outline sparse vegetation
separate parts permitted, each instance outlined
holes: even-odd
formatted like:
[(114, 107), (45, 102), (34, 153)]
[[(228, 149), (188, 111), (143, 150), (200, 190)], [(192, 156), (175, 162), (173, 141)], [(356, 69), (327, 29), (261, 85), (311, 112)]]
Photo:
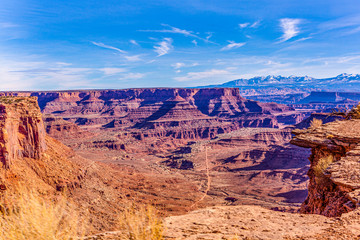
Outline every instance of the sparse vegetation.
[(358, 104), (358, 105), (352, 108), (347, 114), (347, 119), (360, 119), (360, 104)]
[(75, 207), (70, 204), (64, 196), (59, 201), (52, 201), (44, 199), (41, 195), (35, 192), (21, 188), (16, 195), (8, 196), (4, 196), (1, 206), (0, 219), (0, 240), (66, 240), (75, 239), (83, 234), (85, 224), (82, 218), (80, 219)]
[(333, 134), (330, 134), (326, 135), (327, 140), (328, 139), (331, 139), (335, 137)]
[(317, 119), (315, 118), (311, 121), (310, 126), (312, 128), (316, 128), (320, 127), (323, 123), (323, 121), (321, 119)]
[(158, 216), (156, 212), (155, 208), (150, 205), (146, 206), (141, 206), (139, 207), (132, 204), (131, 206), (127, 207), (124, 211), (120, 216), (120, 224), (123, 232), (127, 239), (132, 240), (164, 240), (163, 233), (163, 227), (162, 220)]
[(333, 155), (329, 155), (324, 157), (323, 157), (318, 160), (317, 164), (313, 168), (315, 176), (319, 177), (323, 177), (324, 176), (324, 172), (327, 167), (333, 162), (334, 162), (334, 157)]
[(360, 119), (360, 102), (358, 105), (353, 107), (353, 108), (349, 110), (350, 109), (333, 109), (331, 115), (338, 116), (342, 116), (345, 120), (354, 119)]

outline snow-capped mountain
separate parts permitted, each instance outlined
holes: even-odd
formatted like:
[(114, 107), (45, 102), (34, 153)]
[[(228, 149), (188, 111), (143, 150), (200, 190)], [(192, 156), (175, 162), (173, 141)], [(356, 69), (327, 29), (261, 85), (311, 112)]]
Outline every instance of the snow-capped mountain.
[(301, 92), (309, 92), (314, 90), (321, 91), (329, 91), (327, 90), (335, 91), (360, 91), (360, 74), (348, 74), (344, 73), (335, 77), (319, 79), (307, 76), (291, 76), (285, 77), (280, 75), (276, 76), (272, 75), (255, 77), (248, 79), (239, 79), (227, 82), (222, 84), (216, 85), (201, 86), (200, 88), (207, 87), (237, 87), (243, 90), (250, 89), (254, 90), (275, 89), (281, 90), (284, 89), (288, 89), (291, 91), (295, 90)]

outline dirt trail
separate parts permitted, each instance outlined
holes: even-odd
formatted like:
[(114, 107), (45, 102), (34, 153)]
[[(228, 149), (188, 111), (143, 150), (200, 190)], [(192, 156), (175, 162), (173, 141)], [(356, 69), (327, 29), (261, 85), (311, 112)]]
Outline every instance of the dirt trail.
[(207, 188), (206, 188), (204, 193), (202, 197), (189, 207), (189, 209), (192, 209), (194, 207), (206, 197), (211, 186), (211, 180), (209, 167), (209, 163), (207, 151), (207, 149), (209, 148), (205, 147), (205, 159), (206, 167), (207, 183)]

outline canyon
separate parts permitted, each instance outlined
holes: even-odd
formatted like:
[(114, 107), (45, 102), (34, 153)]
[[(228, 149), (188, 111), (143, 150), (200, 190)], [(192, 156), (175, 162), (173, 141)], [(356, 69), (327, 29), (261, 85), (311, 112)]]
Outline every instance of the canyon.
[[(266, 218), (279, 217), (288, 224), (295, 218), (325, 222), (316, 226), (330, 236), (339, 236), (339, 231), (329, 233), (328, 229), (335, 226), (349, 236), (357, 236), (359, 230), (349, 229), (350, 224), (357, 223), (358, 190), (357, 173), (358, 120), (345, 120), (340, 116), (302, 111), (286, 105), (274, 103), (263, 103), (243, 98), (238, 88), (190, 89), (152, 89), (98, 90), (31, 92), (1, 92), (0, 102), (1, 146), (0, 157), (4, 168), (0, 176), (0, 191), (12, 192), (18, 183), (32, 186), (51, 198), (66, 190), (82, 212), (90, 211), (92, 233), (106, 232), (117, 228), (114, 216), (130, 201), (154, 205), (159, 209), (169, 230), (166, 234), (169, 238), (190, 239), (199, 239), (207, 234), (211, 240), (220, 235), (231, 237), (232, 232), (244, 237), (269, 239), (286, 236), (290, 239), (302, 236), (306, 239), (321, 239), (321, 234), (307, 231), (310, 227), (306, 221), (294, 226), (295, 234), (279, 235), (277, 228), (290, 230), (279, 221), (273, 226), (267, 222)], [(226, 231), (219, 221), (237, 214), (250, 214), (248, 218), (236, 219), (238, 226)], [(212, 225), (213, 234), (200, 227), (191, 233), (192, 224), (185, 224), (194, 214), (202, 221)], [(332, 162), (317, 176), (315, 170), (319, 160), (328, 155), (333, 156)], [(346, 220), (329, 220), (321, 216), (311, 217), (303, 213), (314, 213), (331, 217), (343, 215)], [(261, 223), (271, 225), (271, 233), (263, 235), (265, 230), (260, 225), (251, 223), (254, 218)], [(316, 128), (310, 125), (313, 119), (321, 119), (325, 124)], [(247, 229), (254, 229), (253, 234), (246, 233)], [(109, 240), (114, 236), (109, 232)], [(302, 215), (296, 213), (299, 208)]]

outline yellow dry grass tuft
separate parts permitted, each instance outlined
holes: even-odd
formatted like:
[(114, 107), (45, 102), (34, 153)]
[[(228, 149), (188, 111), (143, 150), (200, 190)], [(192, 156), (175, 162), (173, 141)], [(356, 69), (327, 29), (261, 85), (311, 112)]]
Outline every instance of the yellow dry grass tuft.
[(121, 213), (119, 218), (122, 232), (126, 237), (126, 239), (133, 240), (164, 240), (163, 233), (163, 229), (164, 231), (162, 220), (158, 216), (155, 208), (150, 205), (146, 206), (138, 206), (132, 205), (127, 207), (122, 214)]
[(20, 188), (15, 195), (9, 196), (5, 196), (1, 206), (0, 219), (0, 240), (65, 240), (76, 239), (82, 236), (84, 229), (85, 223), (81, 224), (82, 220), (79, 216), (74, 206), (69, 203), (65, 197), (61, 197), (61, 199), (57, 201), (53, 201), (45, 199), (38, 193), (33, 191)]
[(320, 177), (324, 176), (324, 172), (327, 167), (333, 162), (334, 162), (334, 157), (333, 155), (330, 155), (323, 157), (319, 159), (317, 163), (313, 168), (315, 176)]
[(310, 126), (312, 128), (316, 128), (320, 127), (323, 123), (323, 121), (321, 119), (317, 119), (315, 118), (311, 121)]

